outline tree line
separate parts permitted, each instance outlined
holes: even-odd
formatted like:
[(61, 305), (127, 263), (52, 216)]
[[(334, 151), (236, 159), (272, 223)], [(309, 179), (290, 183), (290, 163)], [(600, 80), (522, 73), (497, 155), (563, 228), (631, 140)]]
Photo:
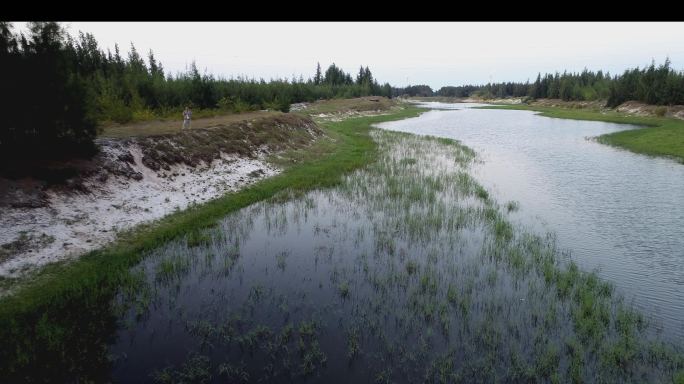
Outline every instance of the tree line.
[(394, 89), (387, 83), (380, 85), (367, 66), (361, 66), (355, 76), (344, 71), (333, 63), (324, 72), (318, 62), (313, 78), (272, 79), (224, 78), (200, 72), (194, 62), (186, 71), (174, 75), (166, 72), (151, 50), (143, 57), (131, 42), (130, 52), (124, 58), (115, 44), (114, 52), (102, 50), (92, 34), (82, 32), (76, 37), (71, 36), (56, 22), (29, 23), (27, 34), (13, 34), (11, 22), (0, 22), (0, 80), (5, 96), (2, 105), (3, 120), (0, 124), (0, 158), (51, 158), (69, 155), (89, 155), (95, 152), (94, 140), (98, 124), (109, 121), (121, 123), (164, 116), (178, 116), (185, 106), (202, 109), (218, 109), (234, 112), (262, 109), (288, 111), (291, 103), (334, 98), (345, 98), (375, 95), (390, 97), (395, 96), (505, 97), (556, 98), (567, 100), (607, 100), (607, 105), (613, 107), (629, 99), (657, 105), (684, 104), (684, 72), (673, 70), (668, 59), (661, 65), (630, 69), (620, 75), (584, 70), (579, 73), (539, 74), (534, 82), (506, 82), (481, 85), (446, 86), (435, 92), (427, 85), (416, 85)]
[(355, 78), (332, 63), (323, 73), (319, 62), (314, 78), (271, 79), (225, 78), (199, 72), (194, 61), (186, 71), (174, 75), (166, 72), (151, 50), (143, 57), (131, 42), (130, 52), (124, 58), (116, 44), (113, 52), (101, 49), (92, 34), (80, 32), (76, 38), (71, 36), (56, 22), (40, 22), (28, 23), (28, 32), (19, 34), (13, 33), (11, 23), (0, 21), (0, 77), (5, 95), (10, 95), (2, 107), (4, 117), (0, 127), (0, 152), (2, 157), (38, 155), (51, 158), (66, 155), (87, 155), (95, 152), (94, 140), (98, 123), (110, 121), (121, 123), (164, 116), (180, 116), (180, 111), (186, 106), (201, 109), (220, 109), (233, 112), (264, 109), (288, 111), (291, 103), (314, 101), (320, 99), (362, 97), (371, 95), (392, 97), (392, 90), (389, 84), (380, 85), (367, 66), (361, 67)]
[(392, 88), (392, 94), (394, 97), (405, 96), (414, 96), (425, 97), (434, 96), (434, 93), (431, 87), (427, 85), (411, 85), (401, 88)]
[(423, 85), (393, 89), (393, 95), (424, 96), (465, 97), (475, 96), (487, 98), (528, 97), (533, 99), (550, 98), (574, 101), (606, 100), (606, 106), (614, 107), (628, 100), (633, 100), (656, 105), (667, 105), (684, 104), (684, 72), (672, 69), (670, 60), (666, 59), (664, 63), (658, 66), (653, 61), (650, 66), (625, 70), (623, 74), (613, 76), (600, 70), (595, 72), (586, 69), (578, 73), (569, 73), (539, 74), (534, 82), (512, 82), (490, 83), (483, 85), (444, 86), (434, 93), (429, 86)]

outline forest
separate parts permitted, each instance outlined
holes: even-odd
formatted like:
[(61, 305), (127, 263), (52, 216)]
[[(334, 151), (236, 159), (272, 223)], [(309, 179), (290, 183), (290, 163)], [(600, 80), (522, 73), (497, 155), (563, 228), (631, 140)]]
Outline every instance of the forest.
[(479, 85), (445, 86), (435, 92), (427, 85), (416, 85), (395, 89), (388, 83), (380, 85), (367, 66), (361, 66), (354, 77), (333, 63), (324, 72), (318, 62), (314, 77), (285, 79), (226, 78), (200, 72), (194, 61), (186, 71), (173, 74), (166, 71), (151, 49), (143, 58), (132, 43), (128, 54), (123, 58), (117, 44), (113, 52), (100, 48), (93, 34), (80, 32), (77, 38), (72, 36), (57, 22), (31, 22), (26, 33), (14, 33), (12, 23), (0, 22), (0, 77), (6, 97), (2, 107), (4, 116), (0, 131), (0, 158), (57, 158), (67, 156), (90, 156), (97, 150), (93, 142), (100, 125), (179, 116), (183, 107), (229, 113), (267, 109), (287, 112), (291, 103), (308, 102), (323, 99), (369, 96), (428, 96), (502, 98), (508, 97), (555, 98), (566, 100), (605, 100), (609, 108), (630, 100), (659, 105), (684, 104), (684, 72), (672, 69), (669, 58), (663, 64), (626, 70), (623, 74), (613, 76), (600, 70), (595, 72), (586, 69), (579, 73), (538, 74), (534, 82), (510, 82)]
[(200, 72), (194, 62), (185, 72), (174, 74), (166, 73), (161, 62), (157, 60), (151, 50), (143, 57), (132, 44), (127, 57), (122, 57), (118, 45), (112, 51), (101, 49), (93, 34), (80, 32), (77, 38), (71, 37), (58, 22), (34, 22), (28, 24), (28, 33), (13, 33), (13, 24), (0, 21), (0, 80), (7, 97), (3, 107), (4, 117), (0, 132), (0, 156), (4, 158), (31, 157), (56, 158), (65, 156), (90, 155), (96, 150), (93, 141), (97, 134), (98, 125), (109, 122), (123, 123), (180, 115), (185, 106), (200, 110), (214, 109), (229, 113), (265, 109), (288, 111), (291, 103), (314, 101), (320, 99), (360, 97), (371, 95), (392, 97), (390, 84), (379, 85), (368, 67), (361, 66), (355, 79), (333, 63), (324, 71), (317, 65), (315, 76), (306, 80), (302, 77), (289, 79), (224, 78)]
[(614, 107), (628, 100), (633, 100), (656, 105), (667, 105), (684, 104), (684, 72), (675, 70), (671, 66), (670, 60), (666, 59), (664, 63), (657, 66), (653, 61), (649, 67), (628, 69), (623, 74), (613, 76), (600, 70), (595, 72), (585, 69), (579, 73), (567, 72), (551, 74), (538, 74), (534, 82), (513, 82), (491, 83), (484, 85), (445, 86), (434, 92), (426, 85), (392, 89), (395, 95), (459, 97), (476, 96), (486, 98), (527, 97), (534, 99), (548, 98), (561, 99), (567, 101), (581, 101), (606, 100), (606, 107)]

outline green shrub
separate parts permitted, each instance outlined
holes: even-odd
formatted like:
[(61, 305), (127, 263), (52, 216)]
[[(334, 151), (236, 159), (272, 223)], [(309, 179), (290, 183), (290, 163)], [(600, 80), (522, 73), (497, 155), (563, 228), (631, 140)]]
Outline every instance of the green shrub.
[(147, 108), (142, 108), (144, 109), (137, 110), (132, 113), (132, 119), (136, 121), (146, 121), (155, 119), (157, 117), (153, 111)]
[(684, 384), (684, 370), (681, 371), (680, 371), (674, 376), (674, 380), (673, 380), (675, 384)]

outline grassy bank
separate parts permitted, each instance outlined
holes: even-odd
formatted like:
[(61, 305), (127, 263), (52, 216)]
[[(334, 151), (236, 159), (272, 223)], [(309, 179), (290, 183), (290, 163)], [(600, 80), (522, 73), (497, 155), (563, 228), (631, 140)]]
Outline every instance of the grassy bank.
[[(100, 122), (98, 128), (98, 137), (119, 138), (141, 136), (154, 136), (181, 132), (183, 107), (164, 112), (140, 114), (130, 121), (122, 124), (111, 121)], [(359, 98), (332, 99), (320, 100), (310, 103), (305, 103), (307, 107), (300, 114), (311, 115), (323, 113), (342, 113), (350, 111), (361, 112), (367, 111), (388, 110), (397, 105), (396, 100), (380, 97), (363, 97)], [(193, 110), (192, 123), (192, 129), (213, 127), (223, 125), (256, 120), (283, 115), (283, 112), (276, 110), (254, 110), (248, 109), (230, 110), (216, 108)]]
[[(98, 131), (98, 138), (121, 138), (164, 135), (181, 133), (182, 124), (182, 108), (177, 111), (170, 112), (160, 115), (150, 114), (140, 118), (124, 124), (120, 124), (113, 122), (101, 122)], [(363, 98), (321, 100), (311, 103), (306, 103), (306, 107), (296, 113), (307, 116), (322, 114), (331, 114), (351, 112), (387, 111), (397, 107), (397, 101), (383, 97), (361, 97)], [(264, 110), (232, 111), (217, 109), (206, 109), (193, 112), (193, 117), (190, 129), (197, 129), (224, 126), (245, 122), (252, 122), (266, 120), (286, 115), (285, 113), (275, 110)]]
[(397, 105), (396, 99), (390, 99), (383, 97), (360, 97), (362, 98), (344, 99), (334, 99), (320, 100), (308, 104), (301, 112), (311, 115), (320, 114), (343, 113), (352, 111), (357, 112), (379, 111), (381, 110), (386, 111)]
[[(173, 349), (189, 353), (175, 362), (147, 362), (147, 370), (157, 383), (206, 382), (213, 376), (231, 382), (286, 382), (331, 381), (391, 383), (530, 382), (675, 383), (684, 363), (678, 350), (649, 337), (647, 319), (637, 313), (598, 274), (584, 272), (557, 246), (552, 235), (537, 236), (512, 223), (507, 213), (516, 202), (498, 203), (468, 172), (476, 153), (455, 141), (373, 129), (371, 135), (379, 147), (377, 160), (345, 177), (339, 185), (294, 197), (287, 195), (261, 202), (226, 217), (219, 225), (196, 236), (163, 244), (133, 270), (143, 283), (119, 301), (133, 305), (118, 318), (127, 330), (116, 330), (120, 338), (111, 348), (112, 353), (131, 353), (120, 369), (128, 370), (148, 353), (166, 358)], [(151, 328), (164, 332), (166, 338), (150, 345), (145, 336)], [(205, 306), (196, 307), (200, 286)]]
[[(93, 275), (77, 275), (78, 285), (59, 279), (66, 288), (54, 293), (45, 288), (43, 301), (27, 295), (35, 304), (21, 311), (0, 305), (0, 382), (96, 382), (127, 381), (112, 370), (129, 371), (129, 377), (147, 377), (158, 383), (208, 382), (213, 378), (230, 382), (331, 381), (344, 377), (350, 382), (648, 382), (681, 383), (684, 363), (679, 349), (649, 337), (647, 321), (595, 274), (581, 271), (555, 243), (554, 236), (536, 236), (515, 225), (506, 213), (517, 208), (516, 202), (498, 203), (468, 172), (476, 153), (454, 140), (369, 129), (371, 123), (416, 115), (415, 108), (393, 114), (324, 124), (330, 139), (305, 150), (293, 151), (275, 161), (290, 165), (285, 173), (249, 189), (175, 216), (178, 221), (156, 235), (157, 227), (130, 235), (148, 244), (122, 241), (120, 254), (92, 254)], [(96, 267), (119, 259), (118, 272), (98, 271)], [(184, 360), (162, 361), (176, 351), (189, 352)], [(159, 357), (161, 362), (143, 361), (147, 355)], [(225, 214), (247, 205), (251, 206), (230, 216)], [(147, 369), (135, 370), (141, 362)]]
[[(0, 371), (12, 373), (17, 371), (30, 372), (32, 365), (48, 356), (63, 356), (62, 367), (65, 372), (87, 366), (94, 370), (106, 360), (83, 365), (84, 361), (103, 351), (92, 351), (92, 345), (105, 345), (106, 338), (99, 343), (82, 335), (92, 331), (92, 337), (111, 336), (102, 329), (114, 329), (114, 317), (101, 315), (103, 311), (109, 311), (109, 306), (118, 288), (130, 281), (129, 268), (139, 262), (147, 251), (180, 236), (198, 234), (201, 229), (213, 226), (217, 220), (229, 213), (288, 189), (298, 192), (335, 185), (343, 175), (372, 161), (376, 155), (376, 145), (369, 136), (370, 124), (416, 116), (422, 110), (410, 107), (390, 115), (361, 118), (323, 124), (328, 137), (305, 150), (291, 151), (277, 161), (288, 165), (283, 173), (238, 192), (169, 216), (151, 225), (139, 227), (125, 235), (114, 245), (88, 254), (73, 262), (48, 266), (32, 277), (19, 283), (5, 281), (2, 285), (12, 284), (13, 294), (0, 300)], [(90, 314), (76, 320), (69, 316)]]
[(646, 128), (617, 132), (599, 136), (598, 141), (604, 144), (620, 147), (638, 153), (654, 156), (668, 157), (684, 163), (684, 121), (671, 118), (634, 116), (612, 111), (607, 112), (603, 111), (522, 105), (508, 105), (504, 106), (489, 106), (480, 108), (496, 109), (530, 110), (540, 112), (540, 116), (580, 120), (601, 121), (615, 123), (641, 125)]
[[(174, 116), (167, 119), (161, 118), (135, 122), (126, 124), (106, 123), (100, 126), (99, 137), (116, 138), (122, 138), (144, 136), (155, 136), (159, 135), (180, 133), (182, 130), (182, 118)], [(274, 117), (284, 115), (284, 113), (277, 111), (255, 111), (239, 113), (230, 113), (213, 110), (213, 114), (206, 113), (206, 116), (194, 115), (191, 124), (191, 129), (207, 128)]]

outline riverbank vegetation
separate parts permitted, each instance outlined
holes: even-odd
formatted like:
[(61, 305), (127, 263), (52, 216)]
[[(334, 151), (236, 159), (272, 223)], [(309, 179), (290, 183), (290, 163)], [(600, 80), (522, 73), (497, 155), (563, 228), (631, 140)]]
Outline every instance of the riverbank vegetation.
[(585, 69), (580, 73), (562, 72), (539, 74), (534, 82), (511, 82), (491, 83), (482, 85), (445, 86), (434, 92), (427, 86), (414, 86), (394, 89), (394, 95), (456, 97), (460, 98), (475, 97), (487, 99), (513, 97), (536, 99), (561, 99), (566, 101), (577, 100), (587, 101), (598, 100), (606, 100), (607, 107), (614, 107), (631, 100), (656, 105), (667, 105), (684, 104), (684, 72), (675, 70), (670, 67), (670, 62), (667, 58), (664, 63), (658, 66), (653, 62), (648, 67), (628, 69), (622, 74), (611, 76), (610, 73), (599, 70), (595, 72)]
[[(0, 328), (14, 342), (2, 345), (11, 352), (0, 360), (11, 381), (39, 381), (41, 373), (56, 381), (108, 381), (120, 374), (147, 378), (162, 383), (224, 379), (248, 382), (326, 380), (343, 377), (360, 382), (680, 382), (684, 365), (680, 348), (659, 340), (645, 317), (635, 311), (597, 274), (580, 270), (556, 243), (553, 235), (530, 234), (510, 221), (507, 205), (500, 205), (468, 172), (477, 154), (454, 140), (367, 129), (369, 123), (386, 120), (385, 116), (331, 123), (326, 127), (336, 141), (319, 148), (324, 152), (353, 141), (366, 148), (362, 156), (347, 154), (364, 166), (324, 184), (328, 187), (305, 193), (308, 188), (284, 189), (259, 203), (189, 228), (189, 232), (143, 249), (146, 258), (122, 275), (115, 294), (102, 296), (98, 309), (93, 307), (92, 287), (52, 297), (47, 310)], [(165, 337), (144, 337), (163, 332)], [(175, 351), (183, 355), (168, 360)]]
[[(96, 371), (108, 363), (105, 353), (106, 334), (113, 331), (114, 321), (108, 311), (117, 291), (135, 283), (136, 277), (129, 274), (129, 268), (141, 261), (145, 253), (173, 239), (187, 235), (201, 243), (200, 230), (215, 225), (217, 220), (230, 213), (287, 189), (296, 194), (312, 189), (332, 186), (340, 182), (341, 176), (372, 161), (376, 155), (376, 145), (369, 136), (370, 124), (414, 116), (420, 113), (421, 109), (410, 107), (395, 111), (392, 115), (369, 117), (322, 124), (328, 139), (321, 139), (305, 150), (290, 151), (274, 160), (277, 164), (288, 167), (281, 174), (262, 181), (246, 189), (169, 216), (153, 224), (140, 226), (123, 235), (117, 243), (104, 249), (92, 252), (74, 261), (50, 265), (36, 273), (16, 281), (4, 278), (1, 284), (6, 296), (0, 300), (0, 372), (16, 381), (27, 380), (27, 375), (40, 371), (50, 372), (58, 377), (93, 377), (86, 373)], [(46, 366), (46, 362), (57, 364)]]
[(684, 120), (671, 118), (644, 116), (636, 116), (613, 111), (552, 107), (519, 104), (517, 105), (504, 105), (479, 107), (489, 109), (503, 109), (530, 110), (540, 112), (540, 115), (548, 117), (583, 120), (601, 121), (624, 124), (631, 124), (646, 127), (616, 132), (600, 136), (596, 139), (602, 143), (619, 147), (638, 153), (655, 156), (668, 157), (684, 163)]
[[(509, 213), (521, 209), (515, 201), (500, 205), (469, 173), (477, 153), (453, 140), (370, 129), (371, 124), (419, 115), (420, 108), (388, 108), (388, 115), (320, 122), (325, 136), (309, 146), (276, 155), (270, 160), (284, 169), (283, 173), (236, 192), (128, 231), (115, 244), (72, 261), (51, 265), (21, 280), (0, 280), (5, 295), (0, 301), (0, 382), (107, 382), (120, 373), (161, 382), (207, 382), (216, 377), (230, 381), (298, 381), (351, 378), (347, 381), (404, 382), (684, 382), (684, 360), (681, 347), (663, 342), (648, 321), (594, 272), (581, 271), (551, 235), (530, 234), (510, 220)], [(360, 69), (356, 80), (332, 64), (324, 74), (319, 65), (312, 81), (223, 80), (200, 74), (194, 64), (188, 73), (168, 77), (150, 52), (147, 63), (132, 49), (128, 60), (100, 51), (91, 35), (82, 35), (79, 42), (69, 41), (55, 23), (33, 24), (31, 38), (12, 37), (7, 24), (0, 24), (2, 60), (15, 66), (29, 65), (56, 73), (50, 92), (61, 97), (40, 102), (56, 104), (45, 132), (29, 129), (25, 120), (13, 123), (0, 140), (0, 150), (14, 145), (43, 145), (49, 137), (91, 152), (97, 121), (133, 121), (164, 117), (189, 102), (201, 109), (240, 112), (263, 108), (288, 112), (291, 102), (388, 92), (388, 86), (380, 88), (367, 67)], [(545, 116), (645, 125), (650, 127), (603, 136), (598, 140), (648, 153), (684, 158), (683, 123), (670, 119), (524, 105), (500, 107), (541, 111)], [(534, 84), (500, 85), (496, 93), (516, 92), (590, 98), (603, 92), (631, 95), (628, 86), (619, 89), (616, 78), (592, 73), (586, 85), (574, 74), (556, 84), (556, 76), (539, 77)], [(343, 103), (317, 102), (307, 112), (324, 116), (338, 112)], [(374, 111), (387, 100), (366, 100), (369, 106), (349, 111)], [(660, 75), (676, 87), (678, 77), (658, 68)], [(650, 96), (647, 89), (642, 97), (662, 102), (678, 95)], [(182, 350), (186, 360), (170, 363), (164, 359)], [(134, 369), (132, 354), (151, 351)], [(153, 127), (143, 136), (163, 135), (165, 127)], [(198, 156), (212, 145), (197, 139)], [(47, 52), (54, 58), (46, 64), (37, 59)], [(189, 131), (186, 137), (200, 136), (200, 131)], [(287, 233), (295, 240), (278, 242)], [(111, 136), (136, 134), (110, 131)], [(428, 93), (423, 85), (414, 91)]]

